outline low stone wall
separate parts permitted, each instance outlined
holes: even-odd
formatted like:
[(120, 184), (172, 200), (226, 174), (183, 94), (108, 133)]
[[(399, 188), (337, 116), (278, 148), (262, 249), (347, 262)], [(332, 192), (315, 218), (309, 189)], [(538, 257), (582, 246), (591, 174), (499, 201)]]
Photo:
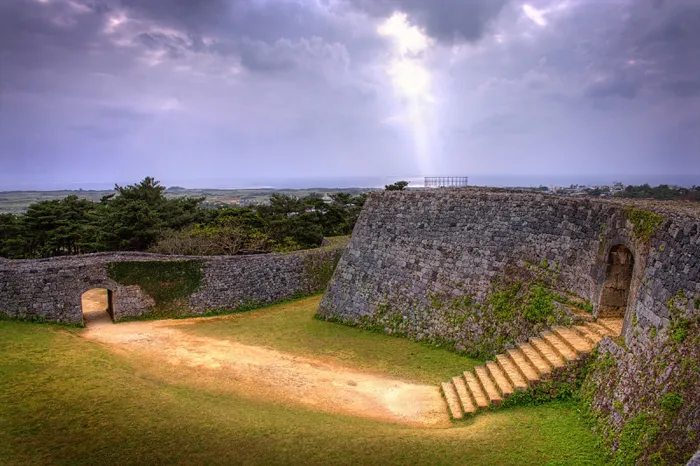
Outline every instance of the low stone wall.
[[(170, 256), (140, 253), (104, 253), (35, 260), (0, 260), (0, 314), (13, 319), (34, 320), (78, 324), (82, 322), (81, 294), (90, 289), (103, 287), (112, 291), (113, 312), (115, 320), (144, 315), (159, 307), (177, 304), (193, 314), (263, 305), (323, 291), (346, 245), (341, 242), (332, 246), (287, 254), (269, 254), (245, 256)], [(165, 273), (164, 278), (158, 278), (157, 273)], [(126, 263), (133, 264), (124, 272)]]

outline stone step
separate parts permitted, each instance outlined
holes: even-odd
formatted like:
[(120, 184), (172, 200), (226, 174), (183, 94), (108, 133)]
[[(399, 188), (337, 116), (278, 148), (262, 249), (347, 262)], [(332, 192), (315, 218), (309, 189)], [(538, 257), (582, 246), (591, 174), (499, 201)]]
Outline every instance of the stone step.
[(520, 372), (515, 364), (505, 355), (497, 355), (496, 358), (498, 364), (503, 371), (507, 376), (510, 382), (515, 388), (517, 390), (525, 390), (528, 386), (527, 382)]
[(617, 318), (599, 318), (597, 322), (608, 329), (616, 336), (621, 335), (622, 331), (623, 323), (623, 319)]
[(502, 400), (502, 398), (497, 389), (494, 383), (490, 378), (488, 374), (488, 371), (485, 366), (478, 366), (474, 368), (478, 380), (485, 392), (490, 404), (495, 407), (499, 406)]
[(488, 361), (486, 365), (491, 377), (495, 382), (499, 390), (504, 398), (510, 395), (514, 392), (514, 388), (508, 379), (507, 375), (503, 371), (499, 365), (492, 361)]
[(579, 335), (583, 336), (587, 341), (593, 345), (596, 345), (603, 337), (597, 333), (587, 326), (582, 325), (580, 326), (576, 326), (572, 328), (579, 333)]
[(547, 362), (552, 365), (554, 369), (564, 368), (565, 364), (563, 359), (549, 343), (543, 339), (539, 338), (531, 338), (530, 343)]
[(520, 350), (528, 361), (536, 370), (540, 376), (545, 376), (551, 373), (553, 368), (552, 364), (537, 351), (532, 345), (528, 343), (524, 343), (519, 346)]
[(443, 382), (441, 385), (442, 390), (446, 400), (450, 414), (454, 420), (463, 419), (463, 413), (459, 401), (457, 393), (453, 384), (449, 382)]
[(593, 315), (582, 310), (575, 306), (571, 306), (569, 309), (575, 322), (589, 322), (594, 320)]
[(578, 354), (563, 341), (553, 333), (548, 331), (541, 334), (541, 337), (554, 348), (557, 353), (563, 357), (567, 361), (574, 361), (578, 359)]
[(574, 350), (578, 353), (585, 354), (589, 353), (592, 349), (592, 344), (585, 338), (572, 329), (565, 327), (554, 327), (552, 331)]
[(476, 377), (474, 373), (470, 372), (464, 372), (464, 377), (470, 392), (478, 408), (484, 408), (488, 407), (488, 400)]
[(529, 385), (540, 380), (540, 377), (537, 370), (527, 359), (520, 349), (508, 349), (507, 352), (510, 359), (524, 377), (528, 384)]
[(608, 329), (597, 323), (593, 322), (589, 322), (584, 325), (589, 328), (602, 337), (605, 336), (609, 335), (613, 335), (613, 333)]
[(477, 409), (472, 400), (470, 396), (464, 379), (460, 376), (456, 376), (451, 380), (454, 386), (463, 410), (466, 414), (470, 414), (475, 413)]

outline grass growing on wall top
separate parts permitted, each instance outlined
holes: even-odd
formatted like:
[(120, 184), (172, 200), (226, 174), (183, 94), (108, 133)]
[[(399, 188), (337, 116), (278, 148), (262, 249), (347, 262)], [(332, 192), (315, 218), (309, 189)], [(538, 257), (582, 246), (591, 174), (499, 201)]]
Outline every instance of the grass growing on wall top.
[(166, 305), (174, 301), (187, 298), (200, 288), (203, 275), (202, 268), (202, 260), (187, 260), (185, 261), (159, 261), (137, 262), (115, 262), (110, 264), (108, 268), (108, 277), (123, 285), (138, 285), (150, 296), (155, 300), (157, 306)]

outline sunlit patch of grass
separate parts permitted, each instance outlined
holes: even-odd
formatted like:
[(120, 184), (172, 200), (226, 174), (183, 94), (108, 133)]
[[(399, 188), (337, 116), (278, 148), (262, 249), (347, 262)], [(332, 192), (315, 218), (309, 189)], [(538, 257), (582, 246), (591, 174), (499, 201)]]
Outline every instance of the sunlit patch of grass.
[(303, 407), (280, 404), (257, 398), (257, 394), (220, 393), (184, 379), (176, 383), (157, 372), (159, 367), (136, 363), (131, 356), (119, 356), (103, 346), (80, 337), (80, 330), (47, 325), (0, 321), (0, 465), (55, 464), (419, 464), (521, 465), (526, 464), (601, 464), (603, 457), (596, 449), (594, 436), (578, 417), (573, 404), (551, 404), (486, 413), (450, 429), (424, 429), (320, 412)]
[(179, 330), (220, 339), (231, 339), (245, 344), (271, 347), (279, 351), (312, 357), (353, 368), (385, 374), (412, 381), (434, 384), (444, 381), (483, 362), (453, 353), (445, 349), (377, 333), (319, 320), (313, 318), (321, 298), (317, 296), (273, 306), (251, 312), (220, 318), (191, 321), (193, 325), (177, 326)]

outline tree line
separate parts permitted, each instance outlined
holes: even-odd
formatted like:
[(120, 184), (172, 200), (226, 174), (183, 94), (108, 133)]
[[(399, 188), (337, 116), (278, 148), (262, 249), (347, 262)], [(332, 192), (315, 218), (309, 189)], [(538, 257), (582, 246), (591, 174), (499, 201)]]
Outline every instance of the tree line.
[(641, 198), (661, 200), (684, 200), (700, 202), (700, 186), (695, 186), (691, 188), (668, 186), (670, 185), (660, 185), (652, 188), (649, 184), (637, 185), (639, 186), (632, 185), (626, 186), (625, 189), (615, 194), (616, 197), (629, 198)]
[(212, 208), (203, 207), (204, 198), (184, 197), (166, 198), (163, 186), (153, 178), (148, 177), (137, 184), (126, 186), (115, 185), (115, 194), (104, 196), (97, 202), (81, 199), (74, 195), (58, 200), (41, 201), (31, 204), (26, 212), (20, 215), (0, 214), (0, 257), (17, 259), (26, 258), (39, 258), (107, 251), (149, 251), (170, 254), (238, 254), (305, 249), (319, 246), (324, 237), (350, 234), (365, 201), (366, 195), (353, 196), (347, 193), (332, 194), (328, 203), (319, 193), (302, 198), (278, 194), (272, 194), (269, 204), (243, 207), (231, 206)]

